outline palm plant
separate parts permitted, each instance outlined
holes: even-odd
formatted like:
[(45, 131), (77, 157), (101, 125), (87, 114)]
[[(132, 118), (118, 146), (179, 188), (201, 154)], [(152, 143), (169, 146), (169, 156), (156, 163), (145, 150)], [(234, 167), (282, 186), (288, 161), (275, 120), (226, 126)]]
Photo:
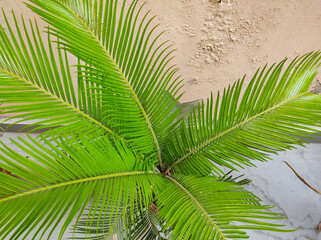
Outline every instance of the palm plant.
[[(257, 197), (243, 187), (247, 180), (239, 180), (226, 174), (226, 169), (233, 170), (254, 165), (254, 160), (267, 161), (272, 153), (306, 143), (300, 137), (316, 133), (315, 128), (321, 124), (321, 96), (307, 92), (310, 85), (320, 66), (320, 53), (309, 53), (295, 59), (285, 68), (286, 61), (258, 70), (243, 92), (244, 78), (217, 95), (201, 102), (186, 114), (181, 111), (182, 107), (179, 103), (182, 85), (175, 66), (171, 64), (173, 51), (167, 41), (162, 42), (149, 14), (137, 0), (120, 3), (116, 0), (30, 0), (26, 5), (48, 23), (46, 41), (42, 40), (42, 32), (35, 21), (21, 21), (23, 29), (18, 28), (20, 20), (13, 15), (13, 26), (4, 12), (5, 26), (0, 28), (0, 97), (2, 113), (11, 113), (16, 122), (33, 120), (28, 126), (31, 131), (42, 128), (43, 132), (35, 139), (29, 135), (11, 142), (32, 158), (27, 158), (4, 144), (0, 147), (0, 167), (12, 174), (0, 173), (0, 239), (23, 239), (30, 235), (34, 239), (49, 239), (59, 224), (59, 240), (70, 227), (77, 239), (228, 239), (247, 238), (246, 229), (288, 231), (276, 222), (282, 216), (269, 212), (270, 206), (261, 205)], [(71, 61), (76, 59), (76, 64), (70, 65)]]

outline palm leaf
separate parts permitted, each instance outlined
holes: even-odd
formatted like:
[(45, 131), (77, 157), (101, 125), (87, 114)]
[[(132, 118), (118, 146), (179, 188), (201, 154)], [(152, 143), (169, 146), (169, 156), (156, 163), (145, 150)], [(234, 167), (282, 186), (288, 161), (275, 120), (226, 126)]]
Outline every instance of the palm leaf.
[[(143, 15), (143, 6), (136, 0), (119, 4), (119, 0), (30, 0), (29, 8), (38, 14), (47, 22), (48, 46), (41, 40), (41, 34), (36, 22), (27, 27), (22, 18), (24, 30), (20, 31), (14, 14), (14, 29), (10, 25), (4, 13), (7, 33), (0, 26), (0, 101), (5, 104), (0, 106), (0, 111), (18, 114), (12, 119), (34, 120), (39, 128), (53, 128), (36, 140), (30, 137), (26, 140), (12, 140), (13, 144), (32, 158), (27, 158), (2, 143), (0, 147), (0, 168), (12, 174), (0, 173), (0, 239), (17, 239), (31, 236), (38, 239), (49, 238), (59, 228), (61, 240), (69, 227), (74, 223), (74, 238), (80, 232), (84, 234), (79, 238), (114, 239), (224, 239), (247, 238), (246, 229), (282, 231), (282, 226), (268, 222), (281, 218), (267, 211), (270, 207), (259, 205), (260, 200), (241, 186), (249, 181), (236, 179), (227, 174), (220, 178), (212, 173), (222, 174), (221, 165), (235, 170), (244, 165), (253, 165), (252, 159), (264, 161), (269, 153), (291, 148), (293, 144), (304, 144), (300, 137), (314, 132), (313, 128), (321, 123), (320, 96), (306, 92), (320, 65), (320, 53), (311, 53), (296, 59), (283, 71), (284, 61), (256, 73), (241, 98), (243, 79), (225, 90), (221, 101), (219, 93), (215, 103), (213, 96), (206, 102), (182, 112), (178, 103), (181, 84), (176, 74), (177, 68), (171, 65), (172, 51), (167, 41), (157, 45), (161, 34), (157, 34), (148, 12)], [(79, 60), (73, 69), (69, 64), (71, 58)], [(72, 69), (76, 70), (77, 84), (72, 79)]]
[[(51, 34), (58, 36), (67, 50), (89, 66), (109, 76), (105, 83), (123, 89), (121, 95), (117, 89), (109, 88), (110, 95), (118, 99), (113, 101), (131, 101), (135, 102), (139, 115), (130, 119), (123, 117), (117, 120), (126, 131), (130, 131), (132, 124), (144, 123), (149, 133), (145, 131), (136, 130), (140, 135), (140, 146), (144, 146), (153, 142), (157, 151), (159, 162), (163, 163), (160, 150), (164, 142), (164, 138), (173, 126), (172, 123), (180, 111), (172, 111), (177, 102), (176, 93), (180, 87), (177, 80), (173, 77), (177, 70), (172, 66), (168, 67), (172, 51), (167, 50), (166, 43), (160, 45), (160, 47), (155, 48), (159, 34), (154, 38), (150, 37), (156, 28), (149, 30), (152, 19), (148, 20), (148, 13), (141, 16), (141, 8), (137, 10), (137, 1), (132, 1), (127, 9), (125, 0), (118, 15), (117, 10), (118, 1), (112, 0), (105, 2), (101, 0), (89, 1), (74, 0), (70, 1), (58, 0), (31, 0), (35, 5), (28, 5), (29, 8), (38, 14), (55, 29), (50, 29)], [(84, 77), (90, 82), (100, 87), (101, 81), (89, 78), (87, 73)], [(121, 105), (121, 109), (114, 109), (122, 113), (132, 110)], [(107, 110), (116, 106), (110, 104), (106, 106)], [(126, 94), (132, 98), (124, 98), (122, 94)], [(82, 69), (87, 67), (82, 65)]]
[[(99, 220), (99, 216), (91, 216), (90, 211), (82, 216), (77, 225), (75, 231), (76, 235), (75, 239), (113, 239), (117, 237), (117, 239), (139, 240), (140, 239), (148, 240), (163, 239), (168, 239), (169, 232), (163, 229), (163, 225), (158, 218), (157, 214), (150, 208), (135, 207), (134, 212), (135, 213), (131, 213), (131, 209), (127, 209), (127, 213), (125, 216), (121, 205), (118, 213), (113, 215), (112, 220), (106, 223)], [(105, 215), (110, 216), (111, 209), (106, 209)], [(87, 226), (91, 226), (90, 230)]]
[(230, 239), (249, 238), (243, 230), (249, 229), (279, 231), (288, 231), (280, 229), (281, 225), (264, 222), (279, 219), (281, 218), (273, 214), (266, 211), (269, 207), (259, 205), (259, 199), (251, 193), (247, 192), (244, 188), (235, 183), (223, 181), (214, 177), (205, 177), (185, 176), (176, 174), (172, 176), (167, 176), (167, 182), (162, 191), (157, 194), (157, 204), (160, 210), (159, 215), (166, 223), (166, 227), (174, 226), (172, 239), (210, 239), (220, 240), (223, 239)]
[(262, 71), (258, 70), (246, 89), (242, 98), (240, 97), (242, 89), (244, 78), (225, 90), (221, 101), (218, 93), (216, 104), (212, 96), (206, 104), (202, 103), (189, 117), (187, 122), (182, 124), (169, 138), (164, 159), (169, 166), (167, 172), (168, 173), (172, 170), (187, 173), (208, 174), (213, 171), (222, 175), (221, 165), (234, 170), (244, 165), (253, 166), (252, 159), (264, 161), (270, 158), (266, 154), (275, 153), (280, 150), (293, 148), (293, 143), (302, 145), (304, 141), (297, 137), (315, 133), (315, 129), (310, 127), (320, 126), (321, 120), (321, 111), (320, 106), (321, 96), (307, 92), (310, 85), (318, 70), (320, 63), (320, 53), (310, 53), (294, 60), (284, 72), (285, 60), (275, 66), (274, 65), (266, 71), (266, 65)]
[(97, 120), (93, 115), (88, 112), (81, 110), (76, 96), (74, 83), (72, 81), (72, 75), (66, 51), (60, 50), (55, 50), (50, 40), (47, 49), (41, 38), (40, 32), (36, 20), (34, 23), (30, 22), (30, 30), (22, 18), (22, 23), (24, 27), (23, 33), (19, 30), (18, 21), (13, 13), (15, 28), (11, 27), (5, 14), (3, 12), (9, 34), (6, 34), (2, 26), (0, 28), (0, 101), (7, 104), (1, 105), (0, 110), (4, 113), (16, 114), (9, 119), (23, 118), (19, 122), (23, 121), (34, 120), (34, 124), (29, 124), (39, 126), (35, 129), (52, 127), (53, 128), (65, 126), (54, 132), (67, 134), (69, 132), (74, 133), (74, 132), (86, 134), (96, 133), (98, 135), (102, 135), (106, 133), (117, 136), (115, 131)]
[[(153, 166), (135, 156), (122, 142), (117, 141), (113, 144), (105, 137), (90, 141), (84, 137), (80, 137), (81, 141), (72, 139), (54, 139), (54, 143), (44, 139), (46, 146), (29, 137), (29, 142), (20, 138), (21, 143), (13, 140), (14, 144), (35, 159), (29, 159), (2, 144), (0, 159), (0, 167), (9, 171), (16, 177), (0, 173), (0, 177), (2, 184), (0, 190), (0, 213), (2, 217), (0, 221), (0, 233), (1, 239), (16, 239), (23, 235), (28, 236), (32, 230), (36, 229), (34, 237), (42, 239), (46, 233), (49, 238), (61, 220), (63, 224), (60, 230), (59, 240), (75, 216), (80, 217), (86, 206), (90, 203), (92, 207), (91, 215), (99, 215), (100, 221), (107, 221), (115, 214), (119, 212), (119, 207), (123, 204), (124, 206), (149, 205), (152, 197), (151, 184), (158, 186), (161, 182), (161, 178), (152, 171)], [(113, 210), (108, 216), (102, 214), (108, 207)], [(98, 203), (102, 205), (101, 210), (97, 210)], [(126, 213), (126, 207), (122, 212)]]
[[(150, 208), (148, 208), (136, 215), (137, 217), (132, 220), (128, 218), (126, 226), (118, 224), (118, 228), (117, 232), (117, 239), (140, 240), (160, 240), (171, 239), (171, 228), (165, 230), (164, 223), (160, 221), (158, 215)], [(131, 229), (128, 228), (131, 227)]]

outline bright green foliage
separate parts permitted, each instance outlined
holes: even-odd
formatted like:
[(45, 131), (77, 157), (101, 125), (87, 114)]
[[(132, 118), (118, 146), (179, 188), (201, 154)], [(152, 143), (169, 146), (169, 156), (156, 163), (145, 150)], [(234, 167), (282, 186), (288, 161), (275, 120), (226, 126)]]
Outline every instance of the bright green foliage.
[[(306, 143), (299, 137), (316, 133), (315, 127), (321, 124), (321, 96), (307, 92), (310, 85), (320, 66), (320, 53), (310, 53), (296, 59), (284, 68), (286, 61), (258, 70), (243, 92), (244, 78), (228, 88), (214, 100), (213, 95), (206, 101), (192, 108), (187, 117), (179, 103), (181, 82), (177, 69), (171, 62), (173, 51), (167, 41), (162, 43), (149, 14), (139, 1), (95, 0), (30, 0), (26, 5), (50, 25), (44, 29), (39, 28), (37, 22), (21, 20), (13, 16), (14, 24), (10, 23), (4, 12), (5, 26), (0, 27), (0, 92), (1, 112), (15, 114), (10, 118), (19, 121), (33, 120), (33, 124), (28, 125), (44, 131), (37, 139), (28, 136), (11, 142), (25, 154), (18, 153), (3, 144), (0, 148), (0, 167), (12, 173), (11, 175), (0, 172), (0, 239), (24, 239), (28, 236), (34, 239), (49, 239), (55, 231), (60, 232), (59, 238), (63, 240), (65, 231), (72, 232), (75, 239), (165, 239), (212, 239), (216, 240), (248, 238), (245, 230), (250, 229), (286, 232), (275, 220), (282, 218), (277, 214), (271, 213), (268, 206), (260, 205), (260, 200), (242, 186), (249, 180), (238, 180), (225, 173), (226, 167), (235, 170), (247, 166), (253, 166), (255, 160), (266, 161), (269, 154)], [(48, 36), (42, 40), (44, 30)], [(18, 28), (21, 21), (24, 29)]]
[(262, 71), (257, 72), (250, 82), (242, 97), (240, 95), (244, 80), (239, 81), (224, 91), (221, 101), (219, 93), (215, 103), (213, 96), (191, 113), (186, 123), (181, 123), (175, 134), (169, 141), (168, 146), (165, 151), (166, 163), (170, 165), (169, 170), (176, 170), (188, 174), (208, 174), (213, 171), (219, 173), (222, 165), (235, 170), (243, 165), (253, 166), (252, 159), (264, 161), (269, 158), (264, 153), (274, 153), (278, 150), (283, 150), (292, 148), (291, 144), (300, 144), (305, 141), (293, 136), (302, 136), (316, 132), (308, 126), (319, 126), (321, 122), (320, 115), (321, 111), (320, 104), (320, 96), (306, 92), (317, 72), (320, 59), (319, 53), (311, 53), (296, 59), (283, 71), (285, 60), (276, 66), (272, 66), (266, 70), (266, 65)]
[[(167, 177), (167, 182), (165, 186), (165, 190), (159, 195), (158, 205), (163, 206), (159, 212), (160, 217), (167, 220), (166, 225), (168, 226), (175, 225), (173, 232), (173, 239), (182, 239), (183, 235), (187, 240), (191, 237), (194, 239), (207, 239), (242, 238), (246, 232), (237, 230), (241, 229), (260, 229), (269, 230), (269, 227), (279, 227), (283, 225), (265, 223), (261, 219), (276, 219), (275, 214), (264, 212), (269, 207), (258, 205), (260, 200), (255, 196), (241, 187), (232, 182), (225, 182), (213, 177), (200, 177), (179, 175), (175, 175), (171, 177)], [(241, 225), (235, 225), (235, 221), (244, 224), (250, 223), (254, 225), (249, 226)]]
[[(110, 217), (117, 213), (120, 205), (133, 206), (139, 204), (147, 207), (152, 202), (152, 194), (151, 185), (156, 186), (161, 185), (163, 180), (160, 175), (150, 170), (154, 167), (146, 163), (138, 164), (141, 160), (130, 151), (123, 142), (116, 141), (113, 145), (107, 137), (89, 141), (84, 138), (80, 137), (80, 142), (68, 139), (53, 139), (50, 143), (44, 139), (45, 146), (30, 137), (30, 143), (20, 138), (21, 143), (11, 140), (16, 145), (40, 163), (27, 159), (22, 155), (15, 152), (6, 146), (0, 149), (3, 154), (0, 158), (6, 165), (1, 162), (0, 166), (17, 175), (23, 179), (12, 177), (1, 173), (1, 182), (0, 197), (2, 218), (0, 222), (2, 227), (1, 236), (6, 237), (14, 228), (19, 227), (12, 238), (30, 230), (39, 224), (36, 232), (43, 233), (49, 228), (60, 222), (67, 213), (67, 209), (71, 209), (61, 231), (63, 233), (74, 217), (82, 213), (89, 201), (94, 209), (90, 213), (94, 215), (105, 213), (103, 206), (98, 212), (97, 207), (100, 203), (104, 206), (112, 206)], [(13, 208), (19, 216), (13, 217)]]
[[(144, 209), (143, 212), (137, 211), (132, 215), (130, 214), (130, 209), (127, 210), (128, 214), (125, 217), (123, 214), (123, 210), (124, 209), (120, 208), (118, 214), (113, 215), (111, 221), (107, 224), (99, 224), (100, 219), (98, 215), (91, 215), (93, 217), (89, 218), (90, 214), (84, 214), (77, 224), (76, 232), (81, 233), (79, 237), (75, 237), (75, 239), (83, 239), (87, 236), (92, 236), (96, 239), (113, 239), (114, 236), (117, 235), (117, 239), (144, 239), (148, 240), (161, 239), (170, 239), (172, 228), (165, 228), (164, 224), (159, 220), (158, 214), (151, 209)], [(110, 213), (111, 209), (106, 209), (105, 211), (108, 216)], [(90, 222), (91, 226), (96, 226), (93, 228), (88, 228), (88, 222)], [(102, 207), (100, 205), (98, 208)]]

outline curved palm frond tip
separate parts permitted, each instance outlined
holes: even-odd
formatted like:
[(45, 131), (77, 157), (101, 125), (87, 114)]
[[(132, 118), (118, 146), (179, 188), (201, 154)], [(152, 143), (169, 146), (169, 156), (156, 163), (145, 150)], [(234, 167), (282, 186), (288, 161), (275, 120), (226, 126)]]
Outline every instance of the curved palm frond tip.
[[(219, 93), (215, 102), (213, 95), (206, 101), (193, 108), (186, 118), (178, 105), (181, 80), (176, 76), (177, 68), (171, 64), (172, 52), (167, 42), (159, 42), (160, 38), (149, 14), (138, 1), (94, 0), (31, 0), (26, 5), (49, 24), (46, 42), (35, 20), (28, 24), (22, 19), (23, 30), (19, 28), (19, 21), (13, 13), (13, 26), (3, 12), (5, 26), (0, 28), (0, 103), (0, 112), (16, 114), (11, 118), (20, 121), (33, 120), (39, 128), (52, 128), (35, 139), (29, 136), (11, 141), (19, 153), (2, 143), (0, 150), (0, 168), (13, 174), (0, 173), (0, 239), (49, 239), (58, 231), (59, 239), (63, 239), (66, 231), (71, 231), (73, 239), (226, 239), (247, 238), (246, 230), (286, 231), (282, 225), (273, 223), (280, 218), (279, 214), (270, 213), (268, 206), (260, 205), (260, 200), (241, 185), (248, 182), (225, 174), (222, 167), (227, 167), (233, 170), (254, 165), (253, 160), (265, 161), (269, 158), (268, 154), (292, 148), (296, 144), (305, 144), (300, 137), (317, 131), (313, 128), (321, 124), (320, 96), (307, 91), (320, 66), (320, 52), (309, 53), (294, 60), (284, 69), (286, 60), (276, 65), (258, 70), (242, 95), (244, 78), (224, 90), (221, 101)], [(69, 65), (72, 58), (77, 60), (76, 66)]]
[[(100, 211), (104, 211), (105, 206), (113, 206), (109, 216), (100, 216), (101, 221), (107, 221), (117, 212), (120, 205), (127, 206), (127, 204), (133, 206), (137, 204), (149, 206), (152, 198), (150, 185), (156, 186), (162, 182), (162, 178), (152, 170), (152, 166), (137, 163), (136, 156), (121, 142), (111, 143), (107, 137), (92, 141), (81, 138), (81, 142), (77, 139), (66, 139), (62, 141), (55, 139), (55, 145), (43, 139), (47, 146), (45, 146), (30, 137), (28, 141), (20, 139), (21, 143), (11, 140), (17, 147), (29, 154), (40, 163), (28, 159), (4, 145), (0, 149), (2, 153), (0, 159), (5, 163), (0, 163), (1, 167), (9, 170), (20, 178), (8, 177), (4, 174), (0, 175), (3, 185), (0, 190), (0, 208), (2, 216), (1, 222), (1, 237), (4, 239), (9, 236), (14, 239), (36, 228), (35, 236), (40, 235), (40, 239), (49, 231), (48, 238), (61, 219), (66, 216), (61, 231), (60, 238), (73, 218), (82, 213), (89, 202), (93, 206), (102, 202), (103, 207)], [(94, 206), (93, 215), (101, 213)], [(18, 228), (12, 235), (11, 229)], [(18, 206), (17, 212), (11, 210)], [(16, 214), (20, 220), (18, 224)]]
[[(116, 123), (127, 139), (132, 138), (141, 149), (151, 146), (150, 142), (154, 143), (160, 164), (162, 164), (162, 159), (160, 151), (162, 139), (167, 135), (171, 128), (171, 123), (176, 117), (179, 111), (172, 111), (178, 100), (173, 98), (180, 87), (178, 79), (173, 80), (173, 76), (177, 70), (170, 65), (171, 51), (162, 44), (154, 50), (156, 42), (160, 35), (153, 40), (151, 36), (155, 29), (148, 30), (152, 21), (146, 21), (148, 13), (144, 15), (137, 31), (133, 24), (139, 21), (141, 9), (135, 13), (138, 1), (133, 1), (126, 11), (126, 0), (122, 4), (120, 13), (117, 17), (118, 1), (96, 1), (96, 6), (81, 1), (31, 0), (35, 5), (28, 5), (31, 9), (45, 19), (54, 28), (50, 28), (51, 34), (59, 36), (61, 43), (71, 53), (80, 59), (85, 65), (79, 68), (86, 68), (86, 63), (94, 68), (93, 78), (90, 73), (81, 76), (85, 81), (100, 86), (109, 90), (103, 94), (104, 101), (103, 108), (107, 119), (113, 116)], [(97, 70), (107, 77), (97, 78)], [(144, 152), (150, 153), (152, 149), (148, 149)], [(102, 24), (94, 24), (101, 20)], [(123, 115), (128, 112), (128, 116)]]
[(262, 70), (257, 72), (248, 85), (242, 97), (240, 93), (244, 82), (244, 78), (233, 85), (225, 89), (221, 101), (219, 92), (215, 103), (213, 96), (205, 103), (200, 104), (196, 110), (191, 113), (186, 123), (181, 123), (180, 127), (169, 137), (169, 143), (166, 149), (166, 162), (169, 166), (167, 171), (176, 171), (195, 174), (206, 175), (213, 171), (219, 174), (223, 174), (219, 166), (224, 166), (234, 170), (245, 165), (252, 166), (252, 160), (264, 161), (269, 158), (267, 154), (282, 150), (293, 148), (293, 144), (301, 144), (305, 142), (298, 136), (306, 136), (318, 132), (312, 126), (320, 126), (320, 104), (321, 96), (306, 92), (317, 73), (320, 65), (320, 52), (307, 54), (296, 59), (283, 71), (285, 60), (280, 63), (269, 68), (265, 66)]

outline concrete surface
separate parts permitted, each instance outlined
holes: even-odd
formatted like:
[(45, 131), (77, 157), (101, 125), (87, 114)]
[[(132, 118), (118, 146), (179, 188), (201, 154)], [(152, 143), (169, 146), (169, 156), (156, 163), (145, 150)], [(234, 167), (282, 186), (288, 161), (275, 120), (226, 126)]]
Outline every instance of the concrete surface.
[(253, 180), (247, 188), (261, 198), (263, 204), (267, 204), (276, 207), (271, 211), (280, 213), (288, 218), (279, 222), (286, 224), (289, 229), (298, 229), (297, 231), (289, 233), (259, 232), (254, 231), (250, 232), (250, 239), (257, 240), (318, 240), (317, 228), (321, 220), (321, 196), (306, 186), (292, 171), (283, 161), (289, 162), (296, 171), (313, 187), (321, 191), (321, 185), (320, 181), (321, 171), (320, 161), (321, 151), (321, 144), (309, 144), (306, 148), (300, 147), (297, 149), (285, 152), (281, 152), (278, 156), (273, 156), (273, 161), (265, 163), (258, 163), (256, 168), (249, 168), (244, 171), (245, 176)]

